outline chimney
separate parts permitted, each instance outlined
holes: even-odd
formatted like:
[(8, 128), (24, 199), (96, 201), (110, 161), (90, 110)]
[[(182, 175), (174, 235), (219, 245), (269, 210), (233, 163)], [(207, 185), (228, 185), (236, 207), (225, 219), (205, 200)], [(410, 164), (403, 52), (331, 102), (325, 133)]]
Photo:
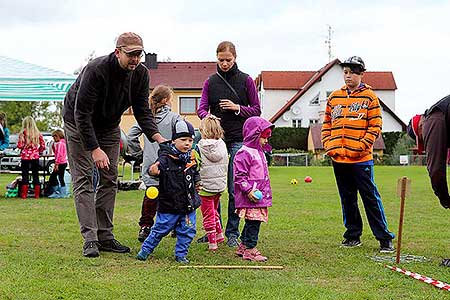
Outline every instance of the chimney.
[(146, 53), (145, 58), (145, 60), (144, 65), (149, 69), (157, 69), (158, 65), (157, 58), (157, 54), (155, 53)]

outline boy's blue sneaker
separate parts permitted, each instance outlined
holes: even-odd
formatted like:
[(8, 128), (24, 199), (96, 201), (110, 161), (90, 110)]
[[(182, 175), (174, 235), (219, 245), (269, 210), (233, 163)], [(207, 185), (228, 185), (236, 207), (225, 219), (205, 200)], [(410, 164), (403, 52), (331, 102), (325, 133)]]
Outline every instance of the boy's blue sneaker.
[(188, 264), (189, 262), (189, 261), (186, 257), (182, 257), (176, 256), (175, 260), (179, 263), (184, 264)]
[(142, 261), (146, 261), (149, 255), (150, 255), (149, 253), (142, 250), (140, 250), (137, 255), (136, 258), (137, 259)]

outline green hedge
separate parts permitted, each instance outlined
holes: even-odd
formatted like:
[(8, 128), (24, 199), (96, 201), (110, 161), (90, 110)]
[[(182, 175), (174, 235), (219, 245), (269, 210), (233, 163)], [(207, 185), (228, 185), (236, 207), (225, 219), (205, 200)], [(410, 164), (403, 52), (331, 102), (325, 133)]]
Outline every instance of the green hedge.
[(290, 148), (302, 150), (307, 152), (307, 140), (308, 136), (309, 128), (303, 128), (281, 127), (276, 127), (273, 132), (270, 141), (271, 146), (275, 149), (286, 149)]
[(385, 145), (384, 155), (385, 154), (392, 154), (394, 149), (397, 144), (397, 143), (404, 134), (404, 132), (383, 132), (382, 134)]

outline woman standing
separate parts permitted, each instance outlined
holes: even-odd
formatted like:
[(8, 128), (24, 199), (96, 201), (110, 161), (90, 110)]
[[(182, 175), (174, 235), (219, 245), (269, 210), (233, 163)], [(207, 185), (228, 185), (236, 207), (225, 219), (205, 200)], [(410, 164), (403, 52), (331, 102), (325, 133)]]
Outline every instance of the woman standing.
[(239, 234), (239, 217), (235, 212), (233, 172), (233, 160), (236, 153), (242, 146), (243, 138), (242, 131), (243, 125), (246, 119), (253, 116), (260, 116), (261, 112), (260, 103), (256, 87), (252, 78), (247, 74), (239, 70), (236, 61), (236, 50), (234, 44), (228, 41), (224, 41), (219, 44), (216, 51), (217, 59), (217, 72), (208, 78), (205, 82), (203, 87), (201, 100), (198, 110), (198, 116), (202, 119), (211, 114), (221, 118), (221, 125), (224, 130), (224, 139), (230, 156), (227, 176), (229, 200), (228, 205), (228, 217), (225, 234), (228, 239), (227, 245), (231, 247), (237, 247)]

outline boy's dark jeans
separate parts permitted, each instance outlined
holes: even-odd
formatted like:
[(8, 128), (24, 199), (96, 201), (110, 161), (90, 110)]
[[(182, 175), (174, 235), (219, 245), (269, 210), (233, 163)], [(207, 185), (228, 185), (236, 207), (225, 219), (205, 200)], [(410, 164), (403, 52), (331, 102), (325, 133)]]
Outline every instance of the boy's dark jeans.
[(333, 162), (333, 168), (341, 200), (343, 219), (346, 230), (343, 237), (350, 240), (358, 240), (362, 234), (363, 224), (359, 208), (357, 195), (360, 194), (365, 210), (367, 216), (368, 222), (373, 234), (377, 240), (391, 240), (396, 236), (388, 230), (388, 226), (381, 198), (374, 180), (374, 169), (373, 165), (367, 165), (344, 163), (339, 163)]

